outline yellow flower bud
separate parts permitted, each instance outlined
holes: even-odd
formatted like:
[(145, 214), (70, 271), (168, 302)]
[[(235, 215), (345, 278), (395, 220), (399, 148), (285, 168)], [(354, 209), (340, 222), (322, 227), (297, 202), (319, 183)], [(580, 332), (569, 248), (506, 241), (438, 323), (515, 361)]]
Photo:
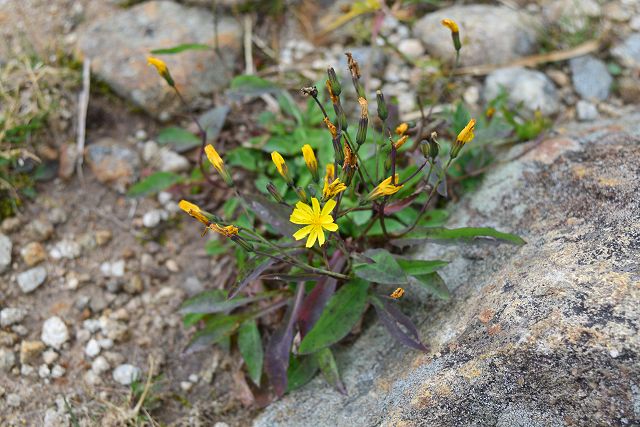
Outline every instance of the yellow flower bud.
[(280, 175), (284, 178), (287, 183), (291, 183), (292, 181), (288, 173), (288, 168), (283, 157), (276, 151), (271, 153), (272, 160), (276, 167)]
[(157, 58), (149, 56), (147, 59), (149, 65), (153, 65), (156, 69), (159, 75), (165, 79), (168, 84), (172, 87), (174, 87), (175, 83), (171, 75), (165, 62)]
[(309, 144), (305, 144), (302, 149), (303, 156), (307, 167), (313, 176), (314, 180), (317, 182), (319, 178), (318, 173), (318, 163), (313, 150)]
[(459, 33), (459, 28), (456, 22), (450, 19), (443, 19), (441, 22), (443, 26), (444, 26), (450, 29), (455, 50), (458, 51), (461, 49), (461, 45)]
[[(379, 184), (379, 185), (372, 190), (367, 197), (367, 200), (371, 201), (380, 197), (392, 195), (399, 191), (404, 185), (392, 185), (392, 176), (390, 176)], [(399, 175), (395, 173), (395, 182), (399, 182)]]
[(397, 135), (401, 136), (405, 134), (409, 128), (409, 127), (408, 123), (404, 122), (402, 123), (396, 127), (395, 131)]
[(395, 142), (394, 145), (395, 148), (398, 149), (407, 141), (409, 137), (408, 135), (404, 135)]
[(452, 159), (457, 157), (462, 147), (474, 139), (474, 130), (476, 122), (475, 119), (471, 119), (462, 131), (458, 135), (455, 142), (451, 147), (450, 156)]
[(205, 148), (205, 153), (208, 159), (224, 180), (229, 186), (233, 186), (233, 183), (231, 177), (225, 167), (223, 160), (215, 149), (210, 143)]

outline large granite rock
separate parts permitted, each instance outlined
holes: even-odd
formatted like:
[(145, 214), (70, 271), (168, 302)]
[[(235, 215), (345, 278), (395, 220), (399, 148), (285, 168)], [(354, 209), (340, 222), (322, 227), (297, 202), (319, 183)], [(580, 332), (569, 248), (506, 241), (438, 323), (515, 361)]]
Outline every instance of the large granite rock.
[[(90, 24), (79, 36), (79, 50), (86, 57), (92, 58), (92, 71), (106, 82), (120, 95), (130, 100), (152, 114), (158, 116), (164, 112), (171, 113), (180, 108), (179, 102), (168, 86), (156, 73), (155, 69), (147, 64), (146, 58), (152, 49), (167, 48), (186, 43), (197, 43), (215, 46), (214, 16), (205, 9), (191, 8), (169, 1), (149, 1), (128, 9), (119, 11)], [(218, 43), (221, 58), (212, 50), (187, 51), (173, 55), (157, 55), (166, 62), (175, 81), (190, 106), (206, 106), (211, 93), (225, 87), (232, 75), (234, 65), (240, 51), (241, 30), (234, 19), (219, 16), (217, 25)]]
[(640, 206), (638, 176), (640, 152), (640, 113), (618, 121), (576, 126), (532, 148), (529, 144), (514, 147), (512, 157), (533, 148), (525, 155), (492, 171), (485, 179), (480, 189), (462, 200), (451, 219), (451, 225), (490, 226), (520, 234), (529, 242), (524, 246), (427, 246), (419, 256), (426, 258), (446, 258), (454, 261), (442, 272), (454, 296), (450, 302), (419, 302), (418, 289), (407, 290), (417, 301), (402, 301), (404, 311), (412, 314), (432, 352), (424, 354), (399, 346), (375, 323), (350, 348), (339, 353), (338, 360), (350, 396), (341, 396), (317, 378), (311, 384), (267, 408), (255, 421), (255, 426), (539, 426), (638, 425), (640, 421), (640, 371), (639, 367), (640, 327)]
[(533, 18), (505, 6), (474, 5), (445, 8), (426, 15), (415, 23), (414, 33), (422, 39), (429, 53), (441, 59), (454, 61), (455, 54), (449, 29), (441, 26), (441, 20), (447, 18), (453, 20), (459, 24), (462, 46), (460, 60), (461, 64), (467, 66), (486, 64), (505, 64), (522, 56), (534, 53), (537, 47), (535, 25)]

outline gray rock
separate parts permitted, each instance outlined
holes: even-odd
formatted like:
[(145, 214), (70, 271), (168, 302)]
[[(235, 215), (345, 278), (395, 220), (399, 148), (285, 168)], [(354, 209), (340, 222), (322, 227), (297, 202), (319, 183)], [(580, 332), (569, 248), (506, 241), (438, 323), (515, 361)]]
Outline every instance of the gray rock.
[[(90, 24), (79, 36), (79, 49), (84, 56), (92, 59), (92, 70), (112, 87), (114, 91), (156, 116), (168, 111), (174, 112), (181, 108), (178, 100), (168, 86), (147, 63), (146, 57), (151, 49), (166, 48), (185, 43), (199, 43), (215, 46), (214, 16), (207, 10), (187, 7), (171, 1), (149, 1), (118, 12)], [(241, 31), (235, 20), (224, 16), (218, 16), (218, 46), (223, 58), (217, 58), (213, 51), (189, 51), (176, 55), (161, 56), (168, 66), (171, 73), (187, 102), (191, 106), (205, 102), (206, 95), (225, 87), (232, 75), (232, 70), (240, 49)]]
[(618, 45), (611, 50), (612, 55), (622, 64), (630, 68), (640, 68), (640, 33), (635, 33), (630, 36), (622, 43)]
[(55, 349), (59, 350), (63, 344), (67, 342), (69, 338), (69, 332), (65, 323), (58, 316), (53, 316), (45, 321), (42, 328), (41, 340), (46, 344)]
[(598, 110), (595, 105), (587, 101), (581, 100), (576, 103), (576, 111), (578, 120), (583, 121), (591, 121), (596, 120), (599, 116)]
[(546, 25), (558, 25), (561, 30), (565, 32), (574, 33), (587, 29), (590, 24), (590, 18), (599, 18), (602, 14), (602, 9), (599, 3), (594, 0), (554, 0), (543, 5), (542, 15)]
[(539, 110), (546, 115), (555, 114), (559, 109), (558, 94), (554, 84), (546, 75), (538, 71), (526, 69), (521, 67), (512, 67), (499, 69), (489, 74), (486, 80), (483, 95), (485, 102), (490, 101), (499, 95), (503, 89), (507, 92), (511, 104), (515, 106), (517, 104), (522, 103), (524, 108), (531, 112)]
[(21, 398), (19, 394), (15, 393), (11, 393), (6, 396), (6, 402), (8, 406), (16, 408), (21, 406)]
[(449, 302), (419, 298), (420, 288), (409, 289), (398, 306), (412, 317), (430, 350), (427, 355), (398, 345), (377, 322), (365, 328), (364, 334), (336, 355), (349, 396), (340, 396), (318, 376), (311, 384), (270, 405), (254, 422), (255, 427), (312, 425), (317, 426), (498, 426), (637, 425), (640, 375), (638, 368), (640, 315), (638, 279), (638, 214), (640, 206), (637, 166), (640, 161), (640, 112), (617, 120), (567, 126), (561, 136), (514, 147), (505, 157), (517, 160), (495, 167), (477, 190), (463, 198), (453, 212), (448, 226), (489, 226), (522, 236), (528, 243), (523, 246), (465, 246), (428, 244), (416, 254), (421, 258), (453, 261), (440, 271), (453, 295)]
[(140, 369), (132, 365), (128, 364), (123, 364), (116, 367), (113, 372), (113, 379), (117, 382), (123, 385), (128, 385), (139, 378), (141, 374)]
[(604, 62), (590, 55), (574, 58), (570, 62), (570, 66), (572, 74), (572, 79), (575, 90), (583, 99), (591, 99), (604, 100), (608, 98), (613, 80), (612, 76), (610, 75)]
[(47, 271), (44, 266), (40, 266), (28, 270), (18, 274), (17, 277), (17, 282), (23, 293), (28, 293), (32, 292), (45, 282), (47, 275)]
[(10, 266), (12, 258), (12, 243), (10, 239), (5, 234), (0, 233), (0, 274), (2, 273)]
[(535, 25), (531, 18), (524, 14), (503, 6), (476, 5), (448, 7), (426, 15), (417, 22), (414, 27), (414, 34), (422, 40), (428, 52), (440, 59), (454, 61), (455, 53), (449, 29), (441, 25), (443, 18), (452, 19), (460, 26), (460, 36), (463, 47), (460, 52), (460, 58), (461, 64), (467, 66), (485, 64), (505, 64), (522, 56), (534, 53), (537, 47)]
[(398, 50), (409, 57), (413, 59), (421, 57), (424, 53), (425, 49), (420, 40), (416, 39), (402, 39), (397, 46)]
[(12, 369), (15, 364), (16, 358), (14, 352), (9, 349), (4, 348), (0, 348), (0, 372), (8, 372)]
[(6, 327), (20, 322), (24, 319), (27, 314), (27, 310), (20, 308), (6, 308), (0, 311), (0, 327)]
[(123, 193), (129, 185), (133, 183), (138, 179), (140, 166), (140, 160), (137, 152), (125, 146), (110, 138), (103, 138), (87, 147), (87, 160), (92, 171), (100, 182), (108, 184), (118, 191)]
[(160, 170), (168, 172), (181, 172), (186, 171), (190, 168), (191, 164), (187, 158), (175, 152), (168, 149), (163, 149), (159, 151), (160, 157), (159, 161), (160, 165)]
[(34, 240), (41, 242), (48, 240), (52, 235), (54, 231), (53, 224), (47, 219), (35, 219), (28, 224), (25, 228), (25, 233), (29, 236)]

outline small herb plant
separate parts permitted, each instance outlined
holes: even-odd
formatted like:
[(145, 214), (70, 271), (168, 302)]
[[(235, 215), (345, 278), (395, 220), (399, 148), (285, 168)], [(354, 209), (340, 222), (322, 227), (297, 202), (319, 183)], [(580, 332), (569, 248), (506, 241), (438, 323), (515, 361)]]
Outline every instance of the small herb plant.
[[(236, 245), (242, 263), (232, 288), (207, 291), (187, 301), (182, 308), (186, 325), (201, 324), (187, 351), (206, 348), (216, 343), (229, 347), (235, 345), (245, 361), (247, 373), (256, 387), (271, 388), (277, 397), (307, 382), (320, 370), (331, 386), (346, 394), (331, 348), (358, 326), (367, 307), (373, 307), (383, 325), (397, 341), (418, 351), (428, 351), (415, 325), (401, 310), (402, 297), (414, 287), (424, 287), (438, 297), (448, 298), (448, 290), (437, 270), (448, 263), (441, 260), (414, 260), (403, 254), (403, 248), (434, 240), (471, 240), (485, 238), (518, 244), (524, 243), (519, 237), (487, 228), (446, 228), (442, 226), (447, 214), (433, 206), (438, 193), (442, 193), (447, 171), (474, 137), (475, 120), (469, 118), (451, 143), (440, 143), (434, 131), (427, 139), (413, 141), (409, 134), (422, 135), (422, 127), (405, 123), (392, 127), (389, 122), (389, 109), (383, 94), (378, 90), (374, 104), (367, 99), (358, 63), (347, 53), (348, 65), (359, 108), (358, 124), (349, 124), (343, 103), (344, 90), (334, 70), (329, 68), (325, 86), (332, 106), (326, 109), (315, 86), (303, 88), (301, 93), (314, 101), (326, 128), (324, 138), (292, 140), (287, 160), (278, 150), (270, 153), (278, 177), (277, 182), (263, 182), (268, 197), (252, 190), (242, 193), (244, 185), (234, 182), (229, 166), (212, 145), (206, 145), (206, 136), (200, 125), (202, 141), (201, 157), (206, 156), (222, 180), (237, 195), (224, 206), (224, 218), (185, 200), (180, 201), (179, 207), (204, 226), (204, 233), (211, 230)], [(149, 62), (179, 95), (172, 77), (163, 61), (149, 57)], [(267, 318), (272, 324), (284, 310), (284, 315), (268, 337), (263, 338), (259, 320)], [(456, 54), (460, 49), (458, 26), (446, 19), (443, 24), (451, 30)], [(265, 284), (263, 290), (244, 292), (258, 278)]]

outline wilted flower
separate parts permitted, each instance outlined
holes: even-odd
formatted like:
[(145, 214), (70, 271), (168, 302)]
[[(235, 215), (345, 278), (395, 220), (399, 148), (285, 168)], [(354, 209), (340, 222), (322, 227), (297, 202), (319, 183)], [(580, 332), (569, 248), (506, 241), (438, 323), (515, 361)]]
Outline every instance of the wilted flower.
[(323, 200), (325, 201), (330, 199), (334, 197), (341, 192), (343, 192), (348, 187), (343, 183), (341, 182), (339, 178), (335, 178), (330, 184), (329, 181), (325, 181), (323, 189)]
[(405, 122), (402, 123), (396, 127), (395, 131), (397, 135), (401, 136), (405, 134), (409, 128), (409, 124)]
[(404, 289), (399, 287), (400, 288), (395, 289), (389, 296), (394, 299), (398, 299), (402, 297), (403, 296), (405, 292)]

